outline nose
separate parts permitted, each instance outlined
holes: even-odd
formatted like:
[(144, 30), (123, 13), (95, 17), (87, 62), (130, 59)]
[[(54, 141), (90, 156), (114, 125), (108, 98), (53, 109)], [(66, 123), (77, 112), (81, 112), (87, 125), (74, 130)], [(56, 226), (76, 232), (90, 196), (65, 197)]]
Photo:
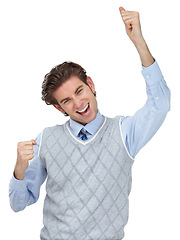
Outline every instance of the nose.
[(80, 110), (81, 106), (82, 108), (82, 103), (81, 99), (78, 98), (74, 98), (74, 106), (75, 110)]

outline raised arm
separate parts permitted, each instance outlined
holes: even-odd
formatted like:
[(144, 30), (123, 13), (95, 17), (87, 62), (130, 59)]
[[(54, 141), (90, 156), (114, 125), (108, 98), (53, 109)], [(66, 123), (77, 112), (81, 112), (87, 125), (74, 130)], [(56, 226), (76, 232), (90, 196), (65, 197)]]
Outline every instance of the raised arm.
[(167, 114), (170, 109), (170, 91), (165, 82), (163, 76), (159, 67), (157, 63), (152, 56), (143, 37), (139, 17), (139, 13), (132, 11), (126, 11), (121, 6), (119, 9), (123, 20), (125, 25), (126, 32), (129, 37), (134, 44), (140, 56), (141, 61), (143, 66), (142, 73), (146, 83), (147, 100), (144, 106), (136, 112), (133, 116), (129, 116), (122, 119), (120, 124), (123, 137), (127, 150), (132, 157), (134, 158), (139, 151), (155, 134), (162, 124)]

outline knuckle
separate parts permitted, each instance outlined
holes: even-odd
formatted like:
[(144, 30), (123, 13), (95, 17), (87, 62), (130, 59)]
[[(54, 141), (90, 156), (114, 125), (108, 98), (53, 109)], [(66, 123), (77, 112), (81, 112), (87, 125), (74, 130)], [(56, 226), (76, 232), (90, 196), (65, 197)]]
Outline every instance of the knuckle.
[(34, 153), (33, 149), (31, 149), (28, 151), (29, 154), (33, 154)]
[(29, 157), (30, 160), (34, 158), (34, 154), (31, 154)]
[(136, 12), (136, 15), (139, 19), (139, 14), (140, 16), (139, 12)]

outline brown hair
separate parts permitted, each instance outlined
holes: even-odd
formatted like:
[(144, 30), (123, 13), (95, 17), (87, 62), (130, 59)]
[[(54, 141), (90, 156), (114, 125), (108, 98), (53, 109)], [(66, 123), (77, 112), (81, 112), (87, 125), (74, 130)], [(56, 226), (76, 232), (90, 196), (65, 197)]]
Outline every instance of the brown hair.
[(86, 84), (88, 85), (87, 82), (87, 78), (86, 71), (79, 65), (73, 62), (65, 62), (61, 64), (54, 67), (49, 73), (45, 75), (44, 80), (42, 84), (42, 100), (46, 102), (47, 105), (59, 105), (59, 104), (53, 96), (54, 91), (59, 87), (72, 76), (76, 76)]

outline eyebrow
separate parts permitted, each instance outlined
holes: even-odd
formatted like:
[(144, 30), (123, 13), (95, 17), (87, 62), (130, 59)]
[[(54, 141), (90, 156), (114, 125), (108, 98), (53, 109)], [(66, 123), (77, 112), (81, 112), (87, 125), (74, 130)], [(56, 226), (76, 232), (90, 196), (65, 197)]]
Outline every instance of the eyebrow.
[[(83, 87), (83, 85), (81, 85), (76, 89), (75, 94), (77, 93), (79, 89)], [(68, 97), (66, 98), (61, 100), (60, 103), (62, 103), (70, 98)]]

